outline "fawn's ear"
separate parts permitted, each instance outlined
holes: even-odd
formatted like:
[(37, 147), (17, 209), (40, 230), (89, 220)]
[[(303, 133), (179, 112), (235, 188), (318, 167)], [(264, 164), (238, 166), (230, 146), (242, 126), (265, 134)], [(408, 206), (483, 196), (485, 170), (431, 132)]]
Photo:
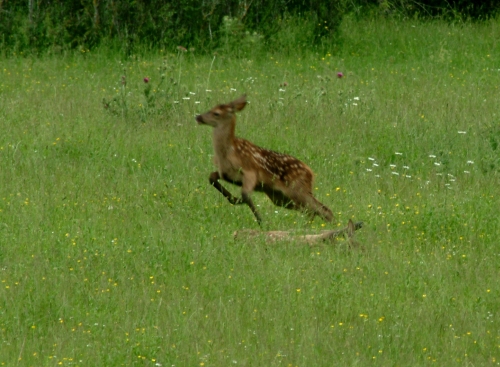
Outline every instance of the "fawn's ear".
[(243, 95), (237, 99), (231, 102), (230, 105), (234, 110), (236, 112), (240, 111), (245, 107), (247, 103), (246, 99), (246, 95), (245, 94)]

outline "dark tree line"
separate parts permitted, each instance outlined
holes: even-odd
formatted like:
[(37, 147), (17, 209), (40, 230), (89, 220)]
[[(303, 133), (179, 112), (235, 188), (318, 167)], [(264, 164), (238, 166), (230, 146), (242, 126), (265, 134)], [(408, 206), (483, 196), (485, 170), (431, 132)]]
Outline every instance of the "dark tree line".
[(438, 17), (450, 20), (483, 20), (497, 15), (500, 10), (500, 1), (496, 0), (403, 0), (358, 0), (354, 2), (357, 6), (376, 7), (382, 12), (398, 12), (403, 15), (410, 16), (418, 15), (419, 17), (426, 18)]
[(209, 48), (217, 45), (220, 30), (224, 17), (230, 17), (235, 23), (248, 30), (261, 32), (264, 37), (271, 37), (279, 28), (280, 20), (287, 14), (309, 17), (320, 24), (315, 33), (315, 41), (336, 31), (342, 18), (344, 0), (321, 1), (317, 0), (163, 0), (0, 0), (0, 46), (21, 49), (31, 48), (40, 49), (56, 45), (70, 47), (82, 46), (90, 48), (106, 40), (116, 40), (125, 44), (169, 45), (202, 46)]
[(208, 50), (218, 46), (223, 31), (243, 35), (243, 31), (258, 32), (266, 41), (281, 30), (285, 17), (306, 18), (313, 26), (311, 44), (318, 43), (321, 39), (336, 35), (343, 16), (346, 12), (353, 11), (369, 13), (378, 12), (382, 14), (397, 12), (407, 15), (458, 17), (480, 19), (495, 15), (500, 8), (500, 0), (484, 0), (480, 2), (469, 0), (272, 0), (62, 0), (0, 0), (0, 48), (17, 50), (41, 50), (55, 46), (72, 48), (79, 47), (91, 48), (105, 41), (118, 42), (129, 49), (139, 44), (155, 47), (182, 45), (187, 47), (192, 46)]

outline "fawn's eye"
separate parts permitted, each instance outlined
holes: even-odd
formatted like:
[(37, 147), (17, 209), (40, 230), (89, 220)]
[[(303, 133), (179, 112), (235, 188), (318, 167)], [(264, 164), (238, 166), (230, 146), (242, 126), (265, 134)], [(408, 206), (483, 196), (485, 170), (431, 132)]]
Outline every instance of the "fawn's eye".
[(217, 117), (220, 116), (220, 113), (216, 112), (212, 113), (215, 114), (213, 115)]

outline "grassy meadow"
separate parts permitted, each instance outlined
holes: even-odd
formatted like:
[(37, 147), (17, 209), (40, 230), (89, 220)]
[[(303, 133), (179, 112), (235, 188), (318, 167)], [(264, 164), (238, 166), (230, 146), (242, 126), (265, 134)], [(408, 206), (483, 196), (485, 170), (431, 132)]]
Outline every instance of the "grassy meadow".
[[(500, 24), (496, 21), (474, 24), (450, 24), (435, 22), (345, 19), (343, 43), (330, 50), (283, 55), (247, 46), (245, 54), (219, 52), (216, 56), (202, 56), (195, 51), (158, 50), (125, 57), (103, 48), (35, 57), (19, 55), (2, 56), (0, 66), (0, 366), (368, 366), (483, 366), (500, 364), (500, 217)], [(314, 247), (291, 243), (267, 244), (262, 240), (234, 241), (234, 230), (259, 228), (248, 206), (231, 206), (207, 181), (213, 170), (211, 128), (195, 124), (194, 116), (221, 102), (228, 102), (246, 92), (250, 102), (237, 121), (237, 134), (260, 146), (297, 156), (315, 170), (315, 196), (335, 212), (334, 225), (274, 206), (263, 194), (253, 193), (266, 230), (295, 230), (305, 233), (344, 226), (350, 218), (366, 224), (355, 236), (362, 247), (350, 249), (345, 241)], [(237, 195), (240, 188), (224, 185)]]

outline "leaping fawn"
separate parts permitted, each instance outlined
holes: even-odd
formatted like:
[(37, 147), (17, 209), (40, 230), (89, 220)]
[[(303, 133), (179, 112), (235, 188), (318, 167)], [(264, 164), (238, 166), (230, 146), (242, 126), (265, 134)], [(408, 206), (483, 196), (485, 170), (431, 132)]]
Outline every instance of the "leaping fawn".
[[(209, 111), (196, 117), (197, 124), (205, 124), (213, 127), (214, 162), (218, 169), (210, 174), (209, 181), (232, 204), (248, 204), (260, 226), (261, 218), (252, 201), (250, 196), (253, 191), (260, 191), (265, 193), (275, 205), (281, 206), (289, 209), (303, 210), (319, 216), (329, 222), (333, 221), (333, 214), (331, 210), (316, 199), (312, 194), (313, 178), (313, 172), (307, 165), (294, 157), (258, 147), (249, 141), (235, 136), (236, 117), (235, 113), (240, 111), (247, 105), (246, 94), (229, 103), (217, 105)], [(235, 197), (218, 182), (221, 178), (226, 181), (242, 187), (242, 195), (241, 199)]]

